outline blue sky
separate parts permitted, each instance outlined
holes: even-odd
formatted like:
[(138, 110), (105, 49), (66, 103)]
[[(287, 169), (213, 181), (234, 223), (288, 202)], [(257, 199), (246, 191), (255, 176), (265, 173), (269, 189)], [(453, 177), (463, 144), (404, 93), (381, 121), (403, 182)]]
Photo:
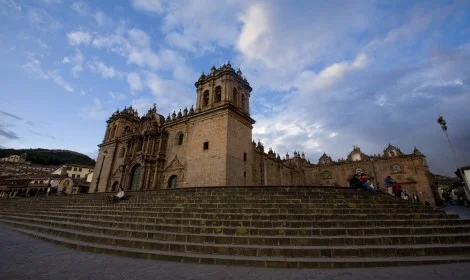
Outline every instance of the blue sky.
[(345, 158), (355, 144), (368, 154), (379, 154), (390, 142), (409, 154), (415, 145), (427, 156), (432, 172), (449, 175), (456, 169), (446, 139), (435, 120), (440, 113), (447, 119), (450, 135), (458, 154), (461, 165), (470, 164), (470, 3), (466, 1), (224, 1), (201, 0), (195, 1), (133, 0), (126, 1), (0, 0), (0, 146), (11, 148), (39, 147), (75, 150), (96, 157), (97, 146), (102, 140), (107, 119), (114, 110), (131, 105), (143, 113), (154, 103), (163, 116), (196, 103), (194, 83), (203, 71), (208, 72), (212, 65), (220, 66), (229, 59), (234, 67), (240, 68), (252, 86), (251, 115), (256, 121), (252, 136), (282, 155), (295, 150), (304, 152), (313, 163), (324, 151), (334, 159)]

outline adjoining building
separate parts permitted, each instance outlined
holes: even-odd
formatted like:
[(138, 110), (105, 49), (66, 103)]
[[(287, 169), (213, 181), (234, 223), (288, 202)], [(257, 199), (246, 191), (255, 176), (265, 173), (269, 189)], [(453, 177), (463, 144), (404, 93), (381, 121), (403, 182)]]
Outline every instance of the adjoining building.
[(403, 154), (399, 148), (389, 145), (382, 155), (366, 155), (356, 146), (346, 160), (333, 161), (326, 153), (314, 165), (305, 159), (305, 155), (295, 152), (293, 158), (287, 154), (283, 159), (271, 149), (266, 153), (262, 144), (252, 142), (252, 129), (255, 122), (250, 115), (250, 99), (252, 88), (240, 70), (235, 71), (229, 63), (219, 68), (212, 67), (210, 73), (201, 75), (196, 83), (196, 108), (186, 108), (165, 117), (157, 113), (156, 104), (142, 117), (131, 107), (116, 111), (108, 120), (103, 142), (99, 145), (99, 152), (89, 192), (115, 191), (119, 187), (130, 190), (221, 186), (306, 185), (347, 186), (348, 180), (354, 173), (361, 172), (367, 173), (376, 186), (380, 186), (386, 176), (391, 175), (396, 181), (400, 182), (409, 193), (417, 193), (423, 202), (427, 201), (433, 205), (437, 192), (424, 156), (417, 148), (410, 154)]
[(25, 153), (24, 153), (20, 155), (11, 155), (7, 157), (1, 158), (0, 159), (1, 162), (21, 163), (26, 163), (27, 154)]
[(76, 179), (87, 178), (89, 174), (93, 172), (93, 166), (89, 166), (76, 164), (64, 164), (52, 172), (51, 174), (58, 175), (63, 175)]

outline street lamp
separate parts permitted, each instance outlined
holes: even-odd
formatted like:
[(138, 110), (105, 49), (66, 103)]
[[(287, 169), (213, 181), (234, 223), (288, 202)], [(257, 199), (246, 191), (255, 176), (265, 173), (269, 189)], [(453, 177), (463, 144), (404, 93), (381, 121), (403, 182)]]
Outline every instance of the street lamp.
[(103, 157), (99, 173), (97, 178), (96, 185), (94, 191), (95, 193), (98, 192), (98, 186), (99, 184), (102, 171), (106, 156), (108, 152), (105, 150), (103, 153)]
[[(438, 123), (441, 127), (444, 132), (447, 139), (452, 152), (454, 157), (454, 159), (457, 169), (460, 173), (463, 179), (465, 176), (460, 167), (459, 164), (455, 150), (451, 142), (447, 132), (447, 127), (445, 119), (440, 115), (437, 120)], [(470, 192), (464, 178), (464, 190), (468, 200), (470, 200)]]

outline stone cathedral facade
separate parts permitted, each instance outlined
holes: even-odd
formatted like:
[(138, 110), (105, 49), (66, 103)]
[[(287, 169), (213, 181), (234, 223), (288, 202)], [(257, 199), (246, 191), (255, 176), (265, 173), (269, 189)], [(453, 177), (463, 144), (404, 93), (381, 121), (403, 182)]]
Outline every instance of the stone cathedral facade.
[(308, 161), (303, 153), (286, 154), (283, 158), (270, 149), (266, 152), (263, 144), (252, 141), (252, 129), (255, 122), (250, 116), (250, 98), (252, 89), (240, 70), (235, 71), (229, 63), (219, 68), (213, 67), (207, 75), (203, 73), (195, 84), (196, 90), (196, 106), (165, 117), (158, 113), (155, 105), (142, 117), (131, 107), (116, 111), (109, 119), (103, 141), (100, 145), (95, 171), (90, 187), (90, 192), (114, 191), (119, 187), (129, 190), (147, 190), (151, 189), (224, 186), (299, 185), (348, 186), (348, 180), (354, 173), (361, 172), (367, 173), (374, 184), (380, 186), (386, 176), (391, 175), (393, 179), (401, 183), (409, 193), (418, 193), (422, 200), (434, 204), (434, 198), (437, 194), (424, 155), (416, 149), (410, 154), (403, 154), (399, 148), (389, 145), (381, 155), (366, 155), (356, 146), (346, 159), (334, 161), (325, 153), (315, 164)]

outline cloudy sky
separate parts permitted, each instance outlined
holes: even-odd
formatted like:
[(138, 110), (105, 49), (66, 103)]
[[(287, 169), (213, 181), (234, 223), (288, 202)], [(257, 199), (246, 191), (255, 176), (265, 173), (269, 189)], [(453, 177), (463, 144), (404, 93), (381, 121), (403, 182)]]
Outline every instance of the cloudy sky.
[(415, 145), (427, 156), (432, 172), (450, 175), (456, 168), (445, 137), (436, 121), (440, 113), (446, 118), (451, 137), (462, 165), (470, 163), (470, 1), (268, 1), (214, 0), (181, 1), (147, 0), (78, 2), (67, 0), (0, 0), (0, 146), (11, 148), (35, 147), (69, 149), (96, 156), (97, 146), (102, 140), (107, 119), (114, 110), (131, 104), (142, 113), (156, 102), (159, 113), (165, 115), (196, 103), (194, 83), (203, 71), (207, 73), (212, 65), (219, 66), (229, 60), (235, 68), (240, 67), (252, 86), (251, 115), (257, 122), (254, 127), (253, 138), (281, 154), (303, 151), (313, 163), (324, 151), (334, 159), (345, 158), (355, 144), (368, 154), (382, 153), (389, 142), (409, 154)]

